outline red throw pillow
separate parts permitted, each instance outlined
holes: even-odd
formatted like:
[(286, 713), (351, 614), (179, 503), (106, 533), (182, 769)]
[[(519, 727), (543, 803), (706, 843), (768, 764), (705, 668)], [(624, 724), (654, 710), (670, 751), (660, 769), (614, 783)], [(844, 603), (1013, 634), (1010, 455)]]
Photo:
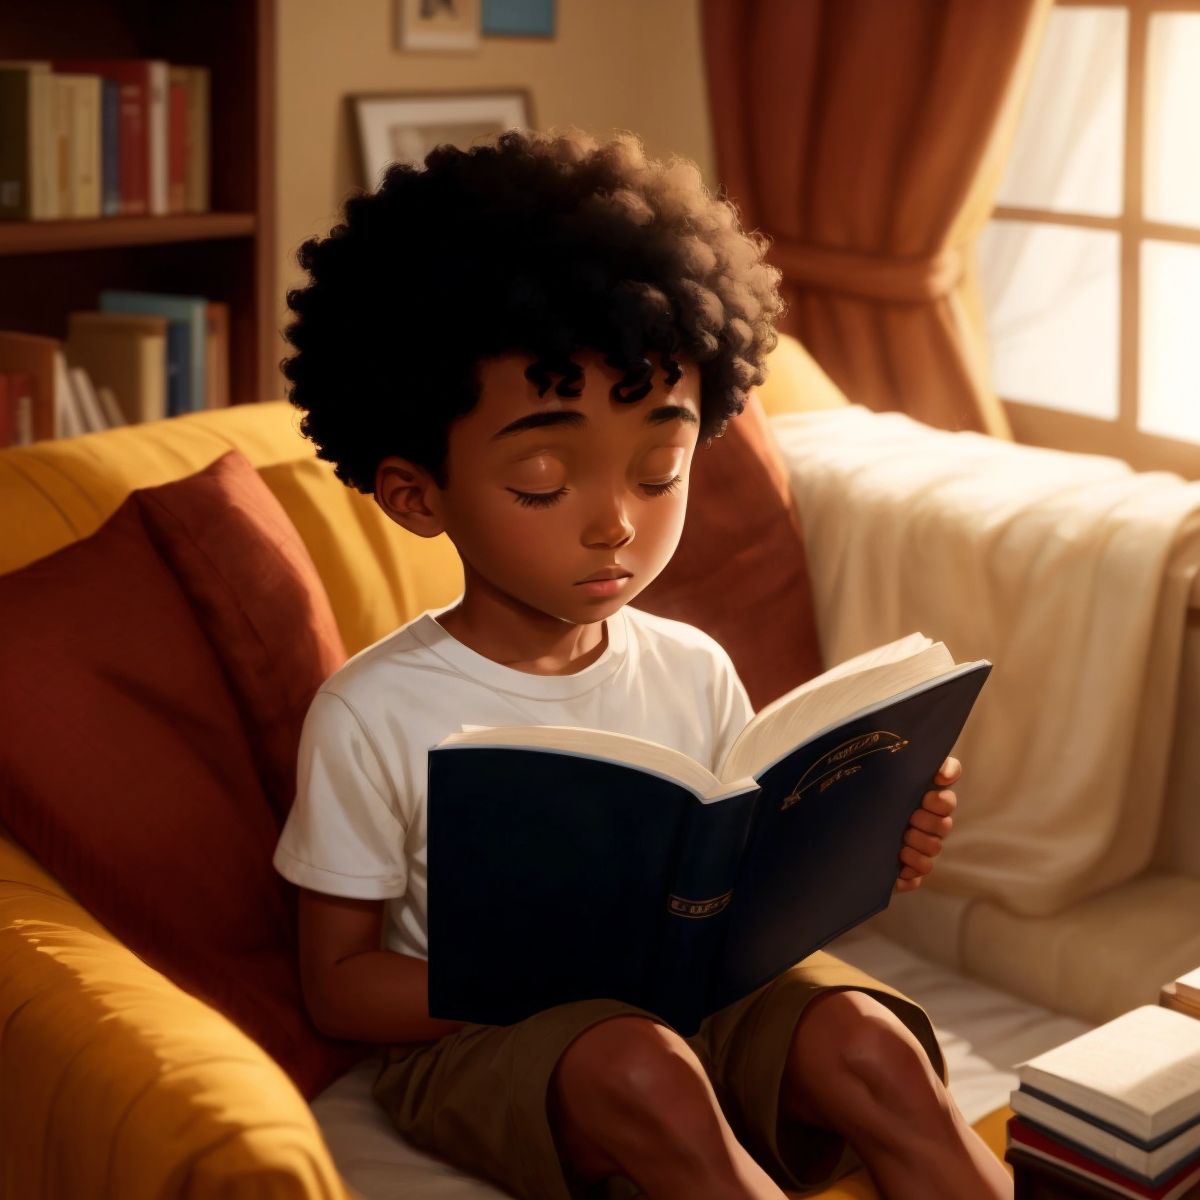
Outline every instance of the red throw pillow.
[(150, 538), (182, 584), (221, 664), (240, 712), (266, 793), (281, 829), (294, 799), (299, 736), (306, 712), (319, 686), (346, 661), (346, 653), (325, 589), (304, 544), (280, 503), (242, 452), (231, 450), (197, 474), (136, 493)]
[[(179, 581), (151, 543), (141, 516), (147, 493), (133, 493), (96, 533), (0, 579), (0, 822), (100, 921), (149, 964), (229, 1017), (278, 1061), (308, 1099), (368, 1052), (364, 1044), (328, 1039), (311, 1025), (303, 1004), (297, 962), (293, 888), (270, 865), (280, 825), (265, 795), (248, 732), (226, 671)], [(268, 574), (281, 624), (303, 620), (307, 612), (292, 584)], [(209, 471), (168, 486), (170, 510), (179, 511), (193, 486), (208, 505), (214, 475)], [(249, 554), (256, 530), (251, 513), (241, 509), (225, 526), (236, 528), (242, 555)], [(213, 507), (211, 534), (220, 545), (220, 512)]]
[(694, 625), (713, 636), (728, 652), (756, 710), (823, 671), (801, 527), (791, 498), (786, 471), (757, 394), (752, 392), (742, 413), (730, 421), (723, 437), (696, 450), (689, 482), (688, 514), (679, 546), (664, 572), (634, 600), (635, 607)]

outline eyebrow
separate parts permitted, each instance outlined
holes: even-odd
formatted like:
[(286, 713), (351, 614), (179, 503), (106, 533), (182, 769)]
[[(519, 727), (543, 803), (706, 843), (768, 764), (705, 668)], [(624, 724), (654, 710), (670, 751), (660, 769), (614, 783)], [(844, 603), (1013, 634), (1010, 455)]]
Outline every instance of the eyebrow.
[[(491, 436), (492, 441), (531, 429), (552, 426), (561, 426), (577, 428), (587, 424), (587, 417), (579, 410), (557, 410), (527, 414), (514, 420)], [(677, 419), (695, 424), (699, 423), (696, 414), (690, 409), (674, 404), (656, 407), (646, 414), (644, 425), (660, 425)]]

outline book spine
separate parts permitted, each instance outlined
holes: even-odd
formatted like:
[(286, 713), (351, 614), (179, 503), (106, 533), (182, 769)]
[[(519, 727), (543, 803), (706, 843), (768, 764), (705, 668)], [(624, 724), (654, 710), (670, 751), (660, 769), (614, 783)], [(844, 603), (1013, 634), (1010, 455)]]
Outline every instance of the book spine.
[(119, 165), (119, 140), (120, 85), (111, 79), (103, 79), (102, 84), (103, 133), (102, 140), (103, 170), (103, 216), (120, 216), (121, 204)]
[(187, 87), (183, 81), (169, 83), (168, 162), (169, 174), (168, 185), (168, 213), (180, 213), (186, 211), (186, 175), (188, 126), (187, 121)]
[(191, 334), (188, 322), (172, 320), (168, 323), (167, 344), (167, 415), (173, 417), (189, 411)]
[(168, 214), (169, 186), (169, 131), (168, 64), (160, 60), (150, 60), (146, 65), (146, 100), (148, 108), (148, 187), (149, 211), (151, 215), (164, 215)]
[(0, 218), (30, 219), (34, 216), (32, 204), (32, 146), (31, 125), (33, 106), (31, 93), (33, 86), (28, 72), (16, 68), (0, 69)]
[(684, 820), (671, 877), (673, 881), (661, 911), (656, 953), (651, 956), (644, 1007), (664, 1017), (685, 1037), (695, 1032), (708, 1012), (709, 983), (716, 951), (722, 936), (734, 882), (759, 793), (757, 788), (707, 804), (693, 802)]

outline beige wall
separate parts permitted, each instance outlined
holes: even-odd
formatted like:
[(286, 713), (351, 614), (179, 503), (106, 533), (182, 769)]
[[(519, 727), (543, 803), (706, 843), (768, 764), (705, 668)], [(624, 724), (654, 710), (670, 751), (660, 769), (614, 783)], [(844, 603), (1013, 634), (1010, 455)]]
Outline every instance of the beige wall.
[[(554, 39), (483, 37), (479, 50), (418, 52), (395, 50), (394, 0), (277, 0), (277, 329), (288, 323), (284, 292), (304, 281), (294, 253), (305, 238), (326, 234), (337, 219), (338, 207), (357, 184), (356, 145), (343, 97), (355, 92), (474, 89), (525, 86), (532, 94), (534, 125), (575, 124), (603, 138), (620, 128), (636, 131), (653, 157), (681, 154), (695, 161), (711, 188), (715, 185), (699, 29), (698, 0), (557, 0), (557, 29)], [(280, 336), (277, 361), (288, 349)]]

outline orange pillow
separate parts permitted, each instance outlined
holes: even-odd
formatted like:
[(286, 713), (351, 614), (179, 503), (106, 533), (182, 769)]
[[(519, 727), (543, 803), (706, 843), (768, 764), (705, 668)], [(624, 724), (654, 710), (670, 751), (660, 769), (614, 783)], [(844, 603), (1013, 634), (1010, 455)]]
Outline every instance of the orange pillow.
[(697, 626), (719, 641), (730, 656), (756, 710), (823, 670), (801, 528), (791, 497), (785, 468), (756, 392), (752, 392), (742, 413), (730, 421), (725, 434), (708, 448), (698, 446), (691, 469), (687, 518), (679, 546), (664, 572), (634, 600), (635, 607)]
[(303, 541), (281, 505), (242, 452), (233, 449), (195, 475), (137, 493), (150, 539), (181, 582), (223, 668), (249, 737), (264, 789), (281, 829), (294, 798), (299, 735), (308, 708), (319, 686), (346, 661), (346, 653), (327, 594)]
[[(297, 962), (293, 888), (271, 866), (280, 821), (266, 798), (252, 742), (227, 670), (214, 651), (213, 630), (199, 621), (180, 582), (158, 553), (143, 524), (143, 505), (155, 507), (155, 488), (133, 493), (96, 533), (0, 579), (0, 821), (74, 896), (145, 961), (231, 1019), (278, 1061), (307, 1099), (368, 1052), (365, 1044), (330, 1040), (313, 1027), (303, 1006)], [(194, 488), (207, 521), (203, 543), (218, 554), (213, 573), (231, 582), (237, 575), (230, 561), (271, 560), (273, 525), (257, 526), (252, 504), (222, 513), (210, 489), (230, 469), (227, 463), (165, 487), (167, 511), (185, 511)], [(278, 623), (292, 630), (309, 615), (301, 587), (264, 570)], [(248, 499), (252, 490), (244, 480), (238, 494)]]

